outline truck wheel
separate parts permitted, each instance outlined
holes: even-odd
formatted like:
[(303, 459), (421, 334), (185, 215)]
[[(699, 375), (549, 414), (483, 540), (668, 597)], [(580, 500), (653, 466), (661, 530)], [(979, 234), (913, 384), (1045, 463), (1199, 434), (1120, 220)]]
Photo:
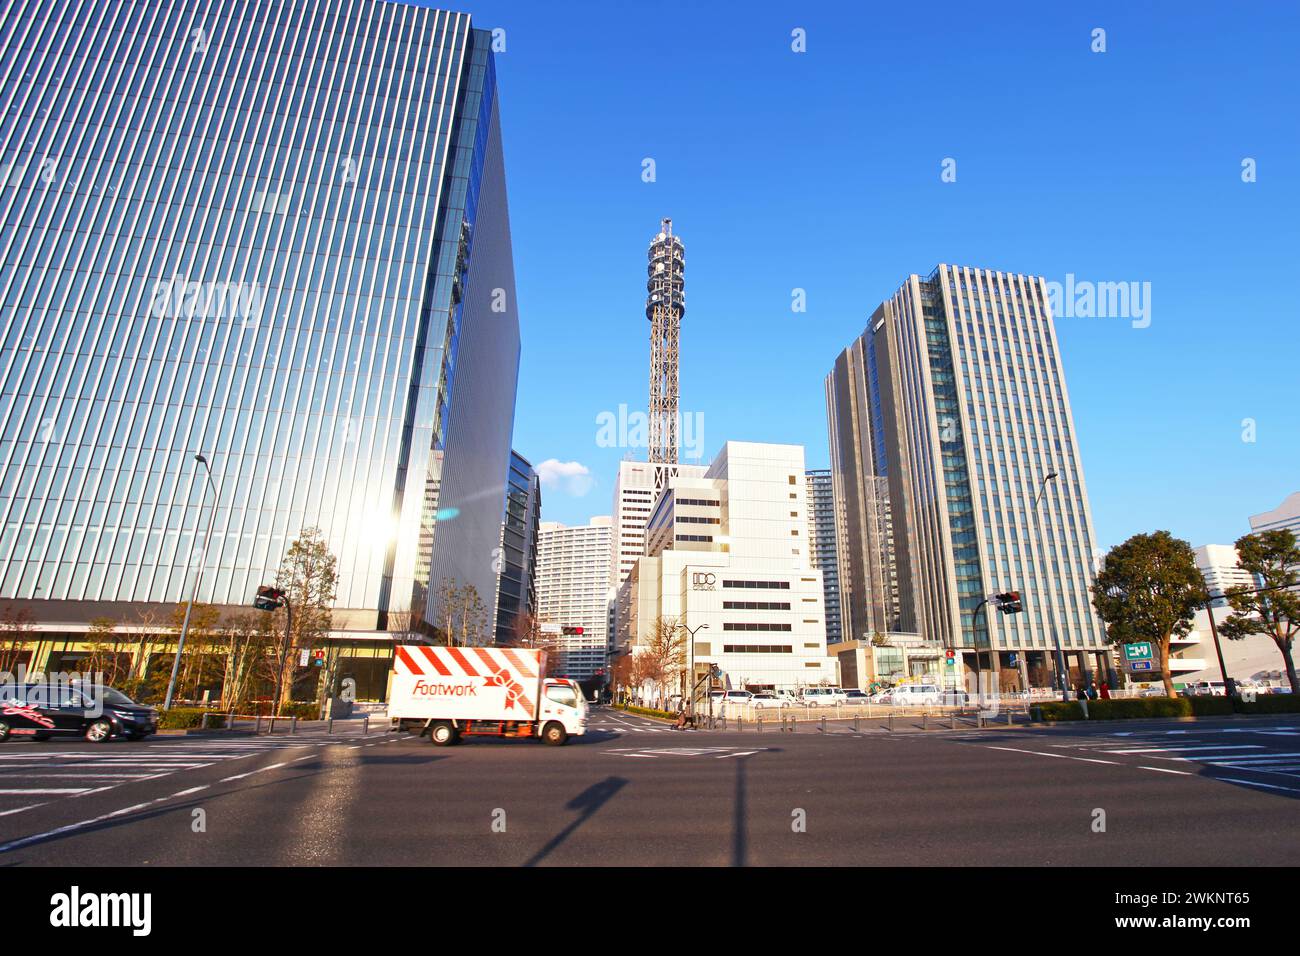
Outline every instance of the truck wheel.
[(438, 746), (447, 746), (455, 744), (458, 738), (456, 730), (449, 722), (436, 722), (430, 729), (429, 734), (431, 741)]
[(565, 744), (568, 736), (562, 724), (553, 721), (545, 725), (542, 734), (542, 738), (546, 744), (556, 746)]

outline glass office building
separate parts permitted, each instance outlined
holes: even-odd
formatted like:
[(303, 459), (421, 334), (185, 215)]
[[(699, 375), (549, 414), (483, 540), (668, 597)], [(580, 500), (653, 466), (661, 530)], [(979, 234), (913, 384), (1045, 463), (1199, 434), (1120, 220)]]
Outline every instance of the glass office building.
[[(519, 342), (499, 110), (490, 32), (473, 28), (467, 15), (396, 0), (110, 0), (67, 4), (14, 0), (0, 23), (0, 598), (29, 607), (36, 619), (74, 624), (98, 613), (123, 617), (122, 605), (181, 602), (200, 569), (200, 601), (245, 607), (303, 529), (319, 526), (339, 563), (335, 628), (382, 630), (389, 614), (417, 607), (443, 577), (473, 584), (490, 605), (513, 423)], [(212, 482), (193, 456), (210, 462)]]
[(516, 621), (520, 614), (536, 615), (536, 572), (541, 503), (540, 478), (530, 462), (512, 450), (504, 506), (498, 567), (498, 583), (494, 613), (496, 643), (510, 643), (517, 639)]
[[(865, 333), (838, 357), (826, 383), (829, 434), (839, 536), (842, 613), (846, 632), (864, 639), (874, 632), (918, 632), (924, 640), (962, 651), (973, 668), (978, 646), (982, 668), (996, 671), (1002, 688), (1052, 685), (1057, 637), (1072, 680), (1110, 671), (1102, 627), (1090, 602), (1095, 542), (1078, 447), (1045, 285), (1041, 278), (941, 264), (928, 278), (914, 275), (873, 313)], [(987, 594), (1020, 591), (1025, 613), (1000, 616), (990, 604), (975, 612)]]

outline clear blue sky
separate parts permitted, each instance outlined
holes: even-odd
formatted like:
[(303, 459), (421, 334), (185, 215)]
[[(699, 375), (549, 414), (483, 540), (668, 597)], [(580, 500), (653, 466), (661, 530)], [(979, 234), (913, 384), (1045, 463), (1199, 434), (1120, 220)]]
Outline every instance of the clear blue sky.
[[(1246, 516), (1275, 507), (1300, 484), (1296, 279), (1300, 269), (1300, 75), (1295, 47), (1300, 7), (1293, 3), (927, 4), (462, 2), (480, 27), (504, 27), (507, 46), (498, 63), (523, 344), (515, 445), (536, 464), (551, 458), (587, 467), (590, 480), (555, 483), (544, 491), (543, 519), (577, 523), (608, 511), (621, 448), (598, 448), (596, 418), (602, 412), (646, 407), (649, 327), (643, 313), (646, 245), (666, 215), (687, 244), (687, 311), (682, 330), (682, 407), (703, 413), (706, 460), (728, 439), (802, 443), (810, 467), (828, 464), (822, 382), (837, 353), (861, 332), (867, 315), (910, 274), (947, 262), (1063, 278), (1151, 283), (1151, 326), (1136, 330), (1127, 318), (1059, 318), (1057, 326), (1100, 546), (1110, 546), (1137, 532), (1165, 527), (1196, 544), (1231, 541), (1248, 530)], [(957, 183), (940, 182), (940, 163), (957, 159)], [(791, 289), (806, 289), (807, 313), (791, 312)], [(791, 30), (806, 29), (807, 53), (791, 52)], [(1090, 52), (1093, 28), (1106, 29), (1106, 53)], [(1256, 159), (1258, 182), (1241, 182), (1245, 157)], [(645, 157), (656, 160), (657, 182), (641, 181)], [(1241, 440), (1246, 418), (1255, 419), (1255, 442)]]

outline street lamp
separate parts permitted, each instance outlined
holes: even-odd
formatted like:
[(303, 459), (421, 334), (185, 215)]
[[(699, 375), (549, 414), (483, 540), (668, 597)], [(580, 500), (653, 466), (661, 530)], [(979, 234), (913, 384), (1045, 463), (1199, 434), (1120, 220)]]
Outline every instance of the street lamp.
[[(219, 496), (208, 461), (204, 455), (200, 453), (194, 455), (195, 462), (202, 465), (206, 473), (205, 500), (209, 487), (213, 493), (213, 501), (201, 556), (200, 565), (196, 571), (185, 614), (165, 698), (164, 709), (171, 709), (180, 664), (192, 614), (193, 604), (196, 598), (210, 541)], [(189, 577), (189, 569), (194, 549), (191, 547), (186, 566), (186, 577)], [(190, 487), (192, 492), (194, 475)]]
[[(1057, 661), (1057, 669), (1063, 701), (1069, 702), (1064, 658), (1057, 626), (1053, 601), (1049, 600), (1048, 605), (1049, 614)], [(1051, 471), (1043, 478), (1038, 492), (1034, 500), (1033, 509), (1039, 520), (1039, 530), (1042, 531), (1042, 517), (1038, 507), (1048, 483), (1060, 477), (1057, 471)]]
[(683, 621), (678, 626), (689, 634), (688, 657), (688, 677), (687, 681), (688, 693), (688, 701), (687, 706), (688, 714), (693, 726), (694, 712), (694, 697), (695, 687), (694, 664), (694, 654), (695, 634), (699, 631), (708, 628), (708, 624), (704, 623), (691, 630)]

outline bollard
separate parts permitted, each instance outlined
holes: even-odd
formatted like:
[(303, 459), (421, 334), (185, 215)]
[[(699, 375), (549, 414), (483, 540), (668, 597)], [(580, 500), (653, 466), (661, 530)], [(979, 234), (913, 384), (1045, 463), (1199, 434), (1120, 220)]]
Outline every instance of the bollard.
[(790, 725), (790, 732), (792, 733), (796, 732), (797, 726), (797, 718), (792, 715)]
[(262, 715), (259, 713), (256, 718), (255, 729), (255, 735), (260, 735), (261, 731), (262, 719)]
[(207, 728), (208, 713), (201, 714), (200, 730), (204, 732)]
[(923, 720), (923, 724), (922, 727), (923, 731), (928, 730), (928, 710), (923, 712), (922, 716)]
[(860, 717), (855, 714), (854, 721), (854, 732), (856, 733), (860, 732)]
[(362, 733), (364, 735), (368, 735), (369, 729), (369, 714), (363, 717), (362, 725), (363, 727)]
[(1012, 717), (1012, 712), (1008, 709), (1006, 712), (1006, 721), (1008, 726), (1011, 726), (1013, 722)]
[(892, 708), (888, 716), (888, 730), (892, 732), (894, 729), (894, 714)]
[(229, 732), (234, 730), (234, 725), (235, 715), (233, 710), (227, 715), (226, 728)]
[(269, 723), (268, 735), (273, 735), (275, 730), (275, 725), (277, 717), (276, 715), (271, 715)]
[(737, 720), (737, 732), (743, 732), (743, 717), (738, 715)]
[(295, 716), (291, 718), (290, 735), (296, 734), (296, 725), (298, 720), (299, 719)]
[(762, 732), (763, 728), (763, 719), (760, 713), (756, 720), (756, 732)]
[(825, 733), (826, 731), (826, 718), (823, 714), (820, 719), (820, 732)]
[(976, 729), (982, 729), (983, 725), (983, 718), (982, 713), (977, 710), (975, 717), (975, 725)]
[(957, 722), (956, 713), (955, 711), (950, 714), (950, 729), (954, 731), (957, 727)]
[(334, 719), (331, 717), (327, 719), (327, 734), (332, 736), (333, 730)]

